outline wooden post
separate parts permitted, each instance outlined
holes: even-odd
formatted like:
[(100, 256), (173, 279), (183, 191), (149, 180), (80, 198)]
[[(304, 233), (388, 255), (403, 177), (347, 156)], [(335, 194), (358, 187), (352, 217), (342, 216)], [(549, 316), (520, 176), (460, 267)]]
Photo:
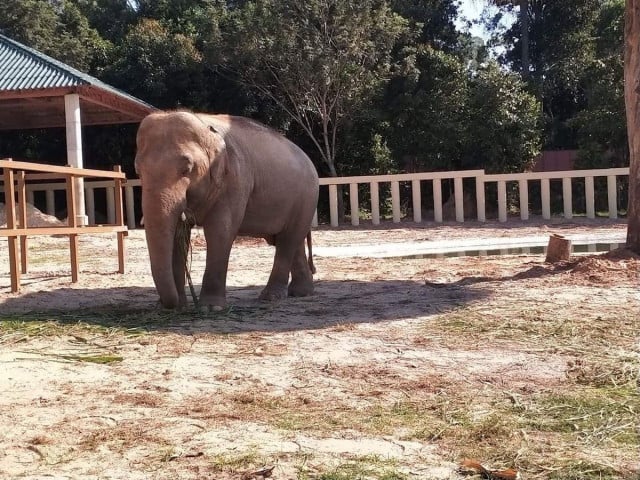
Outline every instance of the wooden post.
[[(5, 201), (6, 219), (8, 229), (16, 229), (15, 197), (14, 171), (10, 168), (4, 168)], [(18, 254), (18, 236), (8, 236), (9, 255), (11, 284), (11, 291), (15, 293), (19, 291), (20, 287), (20, 274)]]
[[(115, 197), (115, 222), (117, 226), (124, 226), (123, 188), (123, 181), (118, 178), (114, 180), (115, 185), (114, 189)], [(117, 232), (118, 256), (118, 272), (122, 274), (125, 273), (125, 245), (124, 240), (128, 232)], [(113, 167), (116, 173), (122, 173), (121, 166), (118, 165)]]
[[(67, 197), (68, 226), (76, 228), (78, 223), (76, 208), (76, 183), (72, 174), (66, 175)], [(77, 283), (79, 276), (78, 251), (78, 233), (73, 233), (69, 234), (70, 248), (71, 271), (72, 275), (72, 283)]]
[(554, 234), (550, 236), (547, 248), (546, 261), (548, 263), (555, 263), (561, 261), (566, 261), (569, 259), (571, 251), (571, 241), (560, 235)]
[[(18, 181), (17, 179), (18, 191), (18, 213), (19, 215), (18, 222), (21, 228), (27, 229), (27, 200), (26, 191), (25, 172), (22, 170), (17, 173)], [(27, 273), (28, 266), (27, 237), (26, 235), (19, 236), (20, 242), (21, 270), (23, 274)]]

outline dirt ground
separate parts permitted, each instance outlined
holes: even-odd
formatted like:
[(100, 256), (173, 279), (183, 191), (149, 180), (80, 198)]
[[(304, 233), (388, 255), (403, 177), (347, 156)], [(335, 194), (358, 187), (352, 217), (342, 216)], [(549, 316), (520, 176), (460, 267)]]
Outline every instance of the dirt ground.
[[(462, 479), (458, 468), (465, 455), (485, 452), (486, 438), (448, 435), (462, 425), (453, 414), (456, 395), (465, 399), (469, 426), (485, 419), (497, 401), (520, 402), (576, 386), (571, 367), (591, 353), (572, 338), (594, 341), (611, 331), (611, 323), (600, 333), (599, 319), (620, 322), (615, 354), (628, 359), (637, 355), (640, 259), (627, 253), (576, 256), (564, 265), (545, 265), (543, 255), (428, 258), (367, 258), (330, 256), (330, 247), (403, 244), (410, 254), (412, 243), (473, 238), (493, 238), (537, 236), (552, 234), (623, 237), (627, 227), (622, 220), (590, 221), (447, 225), (405, 223), (397, 226), (320, 229), (314, 232), (316, 295), (263, 305), (256, 300), (269, 275), (273, 249), (260, 240), (238, 239), (231, 254), (227, 296), (232, 307), (220, 313), (160, 311), (149, 268), (143, 230), (131, 231), (127, 241), (127, 274), (117, 275), (116, 241), (112, 235), (80, 236), (81, 273), (79, 283), (71, 284), (67, 238), (35, 237), (29, 240), (30, 271), (22, 277), (21, 293), (10, 293), (7, 263), (0, 272), (0, 407), (0, 478), (113, 479), (307, 479)], [(534, 461), (524, 448), (550, 455), (552, 441), (540, 452), (540, 437), (515, 433), (507, 445), (495, 445), (486, 461), (530, 473), (522, 478), (553, 478), (556, 457)], [(636, 443), (591, 446), (576, 441), (574, 456), (581, 462), (596, 455), (612, 478), (637, 478)], [(204, 266), (204, 241), (195, 234), (191, 273), (197, 288)], [(576, 331), (549, 334), (540, 324), (567, 315)], [(441, 433), (417, 434), (415, 428), (433, 429), (435, 404), (444, 429)], [(0, 242), (0, 258), (9, 258), (5, 241)]]

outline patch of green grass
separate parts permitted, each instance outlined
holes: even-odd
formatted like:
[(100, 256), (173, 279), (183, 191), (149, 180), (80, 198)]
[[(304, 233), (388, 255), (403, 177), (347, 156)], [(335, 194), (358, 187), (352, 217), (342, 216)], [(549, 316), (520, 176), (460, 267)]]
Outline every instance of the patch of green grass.
[[(618, 480), (622, 478), (622, 474), (626, 476), (624, 472), (618, 472), (610, 467), (590, 462), (582, 461), (570, 462), (555, 469), (548, 476), (548, 480)], [(636, 475), (636, 479), (640, 478)]]
[(246, 452), (237, 454), (221, 454), (215, 455), (210, 458), (211, 466), (217, 471), (234, 471), (234, 472), (247, 470), (258, 466), (259, 465), (265, 465), (264, 461), (265, 459), (260, 457), (255, 451)]
[(369, 480), (373, 479), (378, 480), (404, 480), (408, 479), (407, 475), (397, 470), (397, 462), (389, 459), (384, 459), (376, 455), (368, 455), (366, 456), (356, 456), (343, 463), (324, 472), (311, 473), (304, 468), (299, 468), (298, 480)]
[(102, 355), (84, 355), (77, 354), (73, 355), (58, 355), (58, 357), (65, 360), (82, 362), (98, 364), (108, 364), (123, 361), (123, 357), (116, 355), (110, 355), (106, 354)]
[(535, 399), (526, 408), (526, 413), (521, 418), (521, 426), (541, 432), (551, 432), (568, 434), (583, 443), (591, 445), (603, 444), (640, 446), (640, 437), (637, 427), (637, 420), (640, 413), (640, 393), (637, 388), (629, 386), (618, 388), (589, 388), (567, 393), (551, 393)]

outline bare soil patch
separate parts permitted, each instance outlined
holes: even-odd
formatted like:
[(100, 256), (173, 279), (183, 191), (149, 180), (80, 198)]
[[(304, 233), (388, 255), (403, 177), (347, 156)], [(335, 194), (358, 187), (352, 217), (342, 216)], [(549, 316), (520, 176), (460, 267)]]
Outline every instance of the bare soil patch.
[[(80, 236), (81, 282), (71, 284), (66, 238), (35, 237), (29, 240), (30, 268), (19, 294), (9, 293), (8, 265), (0, 276), (0, 478), (147, 479), (228, 479), (253, 478), (341, 480), (354, 479), (463, 479), (458, 467), (465, 458), (474, 458), (490, 469), (516, 468), (524, 478), (626, 479), (638, 476), (638, 331), (640, 258), (628, 252), (575, 256), (563, 264), (544, 264), (544, 254), (430, 259), (316, 256), (316, 295), (265, 305), (256, 300), (269, 275), (274, 250), (259, 239), (238, 239), (232, 253), (228, 283), (231, 308), (219, 313), (169, 312), (158, 309), (142, 230), (129, 233), (127, 274), (118, 276), (115, 239), (110, 236)], [(626, 226), (620, 221), (599, 220), (568, 223), (433, 225), (402, 224), (398, 227), (321, 230), (314, 233), (314, 246), (353, 246), (449, 239), (562, 234), (623, 234)], [(198, 284), (204, 268), (204, 240), (195, 233), (191, 275)], [(1, 242), (0, 258), (6, 258), (6, 243)]]

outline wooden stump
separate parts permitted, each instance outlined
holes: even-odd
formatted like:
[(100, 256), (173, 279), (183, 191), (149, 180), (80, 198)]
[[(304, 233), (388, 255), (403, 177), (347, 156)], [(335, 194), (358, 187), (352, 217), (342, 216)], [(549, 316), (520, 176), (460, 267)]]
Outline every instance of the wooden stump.
[(563, 236), (556, 234), (550, 236), (547, 248), (546, 259), (546, 263), (554, 263), (562, 261), (566, 261), (569, 259), (571, 251), (571, 241)]

